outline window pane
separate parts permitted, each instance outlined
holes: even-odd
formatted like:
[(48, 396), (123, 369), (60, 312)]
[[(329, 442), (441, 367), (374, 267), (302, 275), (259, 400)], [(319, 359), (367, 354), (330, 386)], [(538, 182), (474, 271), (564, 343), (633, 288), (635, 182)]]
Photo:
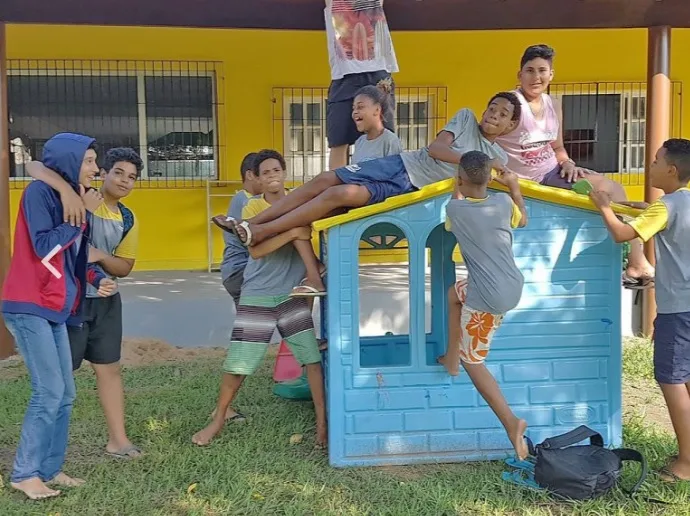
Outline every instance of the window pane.
[(427, 123), (428, 117), (428, 102), (414, 102), (413, 107), (413, 120), (415, 124), (423, 124)]
[(215, 177), (216, 173), (214, 150), (213, 123), (213, 88), (212, 77), (174, 76), (145, 76), (146, 120), (149, 162), (148, 167), (149, 176), (158, 177)]
[(397, 102), (397, 122), (401, 124), (410, 124), (410, 107), (409, 103), (405, 103)]
[(8, 75), (8, 100), (10, 116), (10, 139), (12, 143), (10, 158), (10, 174), (14, 177), (25, 176), (22, 161), (41, 158), (44, 143), (57, 132), (69, 130), (95, 137), (99, 145), (99, 155), (103, 156), (108, 149), (120, 146), (138, 148), (139, 142), (136, 77), (57, 75), (30, 76), (26, 75)]
[(290, 121), (291, 125), (302, 125), (304, 120), (303, 113), (303, 105), (299, 103), (290, 103), (289, 112), (290, 110)]
[(313, 126), (321, 126), (321, 105), (318, 103), (310, 103), (306, 105), (307, 111), (307, 120), (308, 125)]

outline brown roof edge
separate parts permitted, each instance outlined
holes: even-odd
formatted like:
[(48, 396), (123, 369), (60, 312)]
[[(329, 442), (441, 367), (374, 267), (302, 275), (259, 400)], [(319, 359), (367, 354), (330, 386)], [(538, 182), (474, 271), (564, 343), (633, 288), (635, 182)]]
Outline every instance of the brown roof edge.
[[(515, 29), (614, 28), (643, 27), (658, 25), (672, 25), (676, 27), (690, 27), (690, 0), (385, 0), (386, 12), (392, 30), (470, 30)], [(10, 23), (29, 23), (162, 26), (218, 28), (249, 28), (315, 30), (323, 30), (323, 0), (48, 0), (0, 0), (0, 19)]]

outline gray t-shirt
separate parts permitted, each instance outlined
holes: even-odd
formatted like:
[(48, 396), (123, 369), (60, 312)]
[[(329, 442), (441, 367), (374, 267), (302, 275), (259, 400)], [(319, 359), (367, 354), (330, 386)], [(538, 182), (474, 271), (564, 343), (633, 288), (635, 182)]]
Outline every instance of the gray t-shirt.
[[(505, 165), (508, 159), (504, 150), (496, 143), (492, 143), (481, 134), (478, 123), (474, 114), (470, 109), (465, 108), (459, 111), (442, 130), (452, 133), (455, 137), (450, 147), (459, 154), (474, 150), (483, 152), (493, 159), (498, 159)], [(401, 156), (407, 172), (413, 185), (418, 188), (453, 177), (457, 175), (458, 165), (444, 162), (434, 159), (429, 154), (428, 146), (416, 151), (403, 152)]]
[(655, 286), (655, 295), (658, 313), (665, 314), (690, 312), (690, 215), (690, 189), (682, 188), (672, 193), (664, 195), (637, 218), (629, 223), (642, 239), (647, 241), (654, 236), (656, 259)]
[[(302, 260), (292, 244), (288, 244), (261, 259), (253, 259), (250, 255), (244, 272), (244, 279), (241, 289), (242, 296), (274, 296), (287, 295), (299, 284), (306, 274), (306, 269)], [(254, 216), (270, 206), (262, 196), (250, 200), (244, 210), (244, 219)]]
[(402, 146), (400, 140), (397, 135), (385, 128), (383, 133), (373, 140), (369, 140), (366, 134), (362, 135), (354, 144), (354, 150), (351, 163), (355, 164), (374, 159), (402, 153)]
[[(248, 252), (247, 248), (243, 246), (235, 235), (229, 232), (223, 231), (223, 237), (225, 245), (221, 267), (220, 266), (222, 279), (224, 281), (233, 274), (241, 270), (246, 266), (248, 258)], [(228, 210), (227, 215), (239, 221), (242, 217), (242, 211), (248, 202), (251, 196), (246, 190), (240, 190), (232, 197)]]
[(512, 248), (513, 238), (512, 227), (519, 223), (519, 212), (510, 197), (504, 193), (494, 193), (483, 200), (465, 199), (451, 199), (445, 209), (451, 230), (458, 242), (468, 271), (468, 279), (466, 303), (468, 308), (498, 315), (504, 314), (518, 305), (522, 294), (524, 279), (515, 262)]

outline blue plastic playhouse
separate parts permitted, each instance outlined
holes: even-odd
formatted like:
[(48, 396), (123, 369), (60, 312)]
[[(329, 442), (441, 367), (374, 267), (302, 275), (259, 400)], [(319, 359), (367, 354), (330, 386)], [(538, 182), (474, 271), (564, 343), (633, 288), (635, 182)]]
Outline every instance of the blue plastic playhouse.
[[(315, 223), (321, 237), (321, 253), (328, 266), (328, 295), (322, 307), (323, 332), (328, 341), (326, 372), (330, 464), (337, 467), (503, 459), (514, 452), (498, 420), (479, 395), (464, 372), (452, 379), (436, 361), (437, 356), (445, 352), (447, 335), (447, 288), (455, 281), (454, 236), (444, 230), (445, 210), (453, 186), (451, 180), (431, 185), (419, 191)], [(529, 183), (522, 184), (529, 217), (528, 227), (515, 231), (514, 253), (526, 281), (520, 306), (509, 314), (496, 335), (487, 363), (516, 414), (530, 424), (528, 434), (535, 443), (584, 423), (603, 434), (607, 445), (621, 445), (621, 249), (608, 236), (600, 217), (586, 197)], [(404, 235), (409, 247), (409, 335), (359, 336), (359, 242), (373, 233), (397, 242)], [(425, 329), (425, 272), (427, 252), (431, 271), (431, 332)]]

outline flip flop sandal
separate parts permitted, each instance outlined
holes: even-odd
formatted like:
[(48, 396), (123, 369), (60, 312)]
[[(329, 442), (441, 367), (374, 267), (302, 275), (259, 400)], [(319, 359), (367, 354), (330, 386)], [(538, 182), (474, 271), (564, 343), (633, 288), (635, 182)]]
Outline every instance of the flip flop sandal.
[(594, 190), (593, 185), (586, 179), (582, 179), (575, 182), (572, 186), (572, 190), (576, 193), (587, 196)]
[(682, 479), (672, 471), (670, 469), (667, 465), (658, 471), (657, 474), (662, 481), (666, 483), (673, 484), (681, 482), (686, 482), (690, 481), (690, 479)]
[[(232, 231), (237, 237), (240, 242), (244, 247), (248, 247), (251, 245), (252, 237), (252, 233), (249, 228), (249, 224), (247, 221), (243, 221), (237, 225), (236, 220), (233, 224), (234, 230)], [(246, 237), (247, 238), (243, 240), (238, 230), (238, 226), (244, 229)]]
[(235, 416), (225, 419), (226, 423), (242, 423), (246, 422), (247, 418), (242, 414), (238, 412), (237, 412)]
[[(119, 459), (129, 460), (139, 458), (143, 453), (141, 449), (134, 445), (130, 445), (115, 452), (110, 452), (106, 450), (105, 454), (108, 456)], [(132, 455), (132, 452), (137, 452), (139, 455)]]
[(505, 460), (505, 464), (512, 468), (529, 472), (533, 474), (534, 472), (535, 464), (534, 460), (528, 459), (524, 460), (520, 460), (515, 457), (512, 457)]
[[(217, 227), (224, 231), (229, 233), (236, 234), (236, 232), (232, 229), (222, 224), (219, 219), (222, 219), (222, 216), (214, 216), (211, 220)], [(233, 228), (236, 221), (233, 217), (227, 217), (223, 220), (226, 222), (230, 222)]]
[[(323, 297), (327, 296), (325, 291), (320, 291), (317, 289), (308, 285), (300, 285), (295, 287), (289, 296), (290, 297), (297, 297), (310, 298)], [(307, 291), (295, 292), (296, 289), (305, 289)]]
[(629, 276), (625, 273), (623, 273), (621, 278), (622, 284), (624, 288), (637, 290), (650, 288), (654, 283), (654, 278), (633, 278)]
[(532, 474), (527, 472), (528, 471), (518, 469), (510, 472), (503, 472), (501, 476), (502, 480), (507, 482), (513, 484), (535, 490), (543, 490), (536, 482)]

